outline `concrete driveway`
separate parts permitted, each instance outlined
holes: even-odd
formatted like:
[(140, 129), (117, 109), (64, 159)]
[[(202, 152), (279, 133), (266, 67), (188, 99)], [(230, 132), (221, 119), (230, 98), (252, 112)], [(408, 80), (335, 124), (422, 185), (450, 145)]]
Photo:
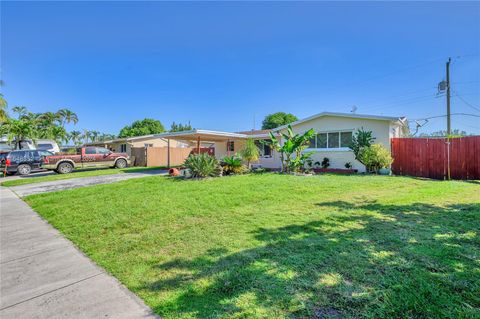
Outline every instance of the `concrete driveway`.
[(169, 172), (166, 170), (144, 170), (146, 171), (128, 172), (110, 175), (106, 175), (76, 178), (29, 184), (10, 187), (10, 190), (14, 191), (18, 196), (22, 197), (34, 194), (64, 190), (100, 184), (111, 183), (136, 178), (159, 175), (164, 175)]
[(0, 186), (0, 222), (1, 226), (0, 239), (0, 319), (61, 318), (98, 318), (151, 319), (158, 318), (140, 299), (130, 292), (115, 279), (91, 261), (69, 241), (34, 212), (31, 208), (8, 189)]

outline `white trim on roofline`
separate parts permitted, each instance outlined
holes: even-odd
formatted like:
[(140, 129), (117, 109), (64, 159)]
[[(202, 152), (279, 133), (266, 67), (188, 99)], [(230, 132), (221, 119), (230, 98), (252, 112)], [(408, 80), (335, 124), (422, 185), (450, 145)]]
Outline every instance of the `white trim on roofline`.
[(148, 134), (150, 135), (137, 136), (124, 138), (112, 139), (114, 140), (97, 141), (93, 142), (85, 143), (85, 145), (107, 144), (122, 142), (128, 142), (134, 140), (153, 138), (157, 138), (157, 134)]
[[(349, 113), (326, 112), (323, 112), (316, 114), (303, 119), (298, 120), (294, 122), (290, 123), (291, 127), (314, 119), (325, 116), (347, 117), (348, 118), (371, 119), (375, 120), (394, 121), (402, 121), (403, 117), (380, 116), (376, 115), (357, 114)], [(288, 124), (284, 125), (271, 130), (274, 131), (278, 131), (287, 128)]]
[(245, 134), (233, 133), (220, 131), (216, 131), (197, 129), (193, 129), (195, 130), (184, 131), (174, 132), (170, 132), (157, 134), (154, 136), (163, 138), (176, 137), (187, 135), (198, 134), (216, 136), (220, 136), (236, 138), (246, 138), (249, 136)]

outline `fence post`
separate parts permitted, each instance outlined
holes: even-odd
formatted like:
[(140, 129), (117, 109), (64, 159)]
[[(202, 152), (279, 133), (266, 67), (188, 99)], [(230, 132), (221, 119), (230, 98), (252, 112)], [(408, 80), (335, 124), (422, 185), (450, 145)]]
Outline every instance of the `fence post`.
[(450, 165), (450, 147), (451, 143), (450, 141), (450, 137), (447, 137), (447, 143), (446, 141), (447, 147), (447, 180), (451, 180)]

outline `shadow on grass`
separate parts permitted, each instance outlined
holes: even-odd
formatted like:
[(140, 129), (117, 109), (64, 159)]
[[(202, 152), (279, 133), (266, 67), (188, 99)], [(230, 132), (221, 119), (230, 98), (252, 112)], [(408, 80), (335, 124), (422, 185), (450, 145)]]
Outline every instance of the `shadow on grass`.
[(419, 203), (408, 205), (386, 205), (373, 202), (356, 205), (348, 202), (334, 201), (317, 204), (321, 207), (332, 209), (331, 215), (323, 220), (271, 229), (260, 228), (253, 235), (258, 242), (257, 247), (232, 253), (223, 248), (212, 249), (200, 257), (189, 259), (177, 259), (156, 266), (161, 273), (170, 275), (166, 279), (147, 283), (141, 289), (148, 293), (175, 292), (175, 297), (154, 307), (154, 311), (171, 317), (192, 316), (196, 318), (215, 318), (232, 316), (246, 318), (342, 318), (359, 317), (436, 318), (475, 317), (480, 306), (479, 238), (477, 233), (480, 228), (480, 204), (469, 204), (440, 207)]

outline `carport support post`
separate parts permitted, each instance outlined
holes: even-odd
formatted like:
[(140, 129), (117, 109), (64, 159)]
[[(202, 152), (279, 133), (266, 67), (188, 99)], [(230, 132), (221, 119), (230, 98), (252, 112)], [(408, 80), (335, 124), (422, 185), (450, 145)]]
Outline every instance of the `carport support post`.
[(200, 136), (198, 136), (197, 139), (197, 154), (200, 154)]
[(167, 168), (170, 168), (170, 139), (167, 139)]

